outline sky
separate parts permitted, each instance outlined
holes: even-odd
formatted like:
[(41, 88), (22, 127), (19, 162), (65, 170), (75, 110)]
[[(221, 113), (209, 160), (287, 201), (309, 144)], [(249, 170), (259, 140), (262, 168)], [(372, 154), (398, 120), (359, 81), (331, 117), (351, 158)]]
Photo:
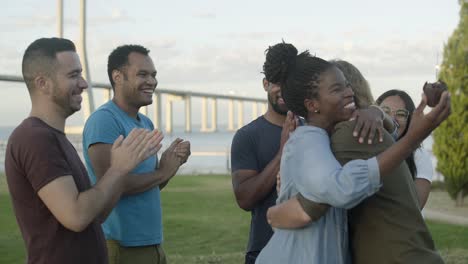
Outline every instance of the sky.
[[(259, 98), (267, 98), (261, 83), (265, 49), (283, 40), (293, 44), (301, 51), (308, 49), (312, 53), (324, 59), (344, 59), (357, 66), (369, 82), (375, 99), (388, 89), (405, 89), (417, 104), (420, 100), (424, 82), (436, 80), (436, 65), (442, 61), (443, 46), (459, 22), (459, 6), (457, 0), (395, 0), (391, 1), (373, 0), (284, 1), (242, 0), (233, 1), (213, 0), (184, 1), (118, 0), (110, 1), (95, 0), (87, 2), (87, 50), (92, 82), (108, 82), (106, 68), (107, 56), (116, 47), (123, 44), (140, 44), (147, 47), (158, 71), (158, 87), (168, 89), (238, 95)], [(21, 75), (21, 61), (25, 48), (37, 38), (57, 36), (57, 0), (2, 0), (2, 15), (0, 19), (0, 50), (2, 54), (0, 61), (0, 74)], [(0, 126), (16, 126), (30, 111), (30, 102), (25, 85), (0, 81)], [(79, 43), (79, 1), (64, 0), (64, 37)], [(82, 123), (82, 113), (77, 113), (71, 120), (71, 124)], [(175, 116), (184, 111), (181, 107), (175, 109)]]

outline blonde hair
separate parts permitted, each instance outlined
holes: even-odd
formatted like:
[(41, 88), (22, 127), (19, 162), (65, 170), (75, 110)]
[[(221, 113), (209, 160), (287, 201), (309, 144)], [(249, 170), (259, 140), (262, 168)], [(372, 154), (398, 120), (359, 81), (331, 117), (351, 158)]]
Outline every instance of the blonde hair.
[(331, 63), (342, 71), (345, 77), (349, 83), (355, 95), (355, 102), (358, 108), (365, 108), (375, 103), (368, 83), (361, 73), (355, 66), (348, 62), (343, 60), (332, 60)]

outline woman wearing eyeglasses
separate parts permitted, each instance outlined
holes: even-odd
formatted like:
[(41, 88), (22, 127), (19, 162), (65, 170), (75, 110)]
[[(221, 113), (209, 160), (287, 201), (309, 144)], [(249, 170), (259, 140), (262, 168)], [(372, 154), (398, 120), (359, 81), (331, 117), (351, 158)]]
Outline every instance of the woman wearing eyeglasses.
[[(382, 94), (376, 101), (383, 111), (395, 119), (399, 127), (397, 131), (398, 136), (397, 140), (403, 137), (407, 131), (411, 120), (411, 116), (415, 108), (414, 103), (409, 95), (405, 91), (393, 89), (395, 90), (390, 90)], [(420, 206), (423, 209), (427, 201), (430, 191), (431, 183), (433, 175), (433, 169), (431, 159), (429, 153), (421, 147), (418, 147), (406, 160), (407, 164), (414, 180)]]
[[(347, 215), (349, 240), (352, 263), (356, 264), (395, 263), (407, 264), (420, 263), (443, 263), (441, 256), (437, 251), (427, 226), (420, 212), (418, 197), (413, 178), (406, 162), (401, 162), (399, 166), (393, 169), (389, 175), (382, 179), (382, 185), (379, 191), (349, 210)], [(391, 148), (395, 141), (402, 132), (407, 133), (409, 110), (415, 111), (413, 102), (394, 107), (383, 108), (391, 115), (388, 121), (401, 127), (400, 133), (386, 133), (383, 142), (371, 145), (367, 144), (359, 144), (349, 133), (353, 128), (352, 121), (347, 121), (337, 124), (331, 136), (331, 148), (336, 159), (343, 165), (357, 159), (366, 159)], [(277, 230), (289, 230), (300, 233), (322, 221), (328, 221), (323, 218), (331, 207), (307, 195), (308, 189), (301, 188), (305, 193), (299, 191), (298, 195), (286, 201), (279, 199), (277, 205), (268, 209), (267, 218), (270, 224)], [(346, 61), (332, 61), (334, 65), (342, 71), (346, 79), (351, 85), (358, 108), (371, 105), (374, 101), (367, 82), (356, 67)], [(285, 255), (288, 251), (284, 248), (275, 249), (273, 253), (266, 248), (262, 254), (269, 255), (276, 253)], [(284, 197), (285, 191), (292, 186), (282, 180), (279, 197)], [(323, 167), (311, 161), (309, 166), (311, 170), (316, 166)], [(327, 240), (316, 243), (320, 248)], [(418, 119), (414, 118), (412, 126), (415, 126)], [(282, 263), (300, 263), (290, 260)], [(282, 165), (282, 172), (286, 174), (286, 168)], [(319, 263), (331, 263), (328, 259)], [(294, 239), (289, 243), (298, 243)], [(354, 188), (349, 184), (349, 191)], [(270, 259), (269, 263), (278, 262)], [(311, 172), (310, 177), (316, 177)], [(405, 105), (411, 105), (411, 109)], [(391, 126), (390, 131), (395, 129)], [(309, 261), (304, 263), (314, 263)]]

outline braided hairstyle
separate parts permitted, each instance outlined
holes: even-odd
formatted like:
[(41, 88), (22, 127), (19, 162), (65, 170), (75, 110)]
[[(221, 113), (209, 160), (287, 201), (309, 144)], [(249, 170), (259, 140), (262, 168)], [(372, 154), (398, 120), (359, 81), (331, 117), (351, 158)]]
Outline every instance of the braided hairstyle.
[(281, 81), (285, 79), (286, 70), (288, 66), (287, 63), (294, 60), (298, 53), (298, 50), (291, 44), (283, 42), (276, 44), (273, 46), (269, 46), (269, 48), (265, 51), (266, 55), (266, 59), (263, 68), (263, 72), (267, 81), (276, 84), (281, 83)]
[(269, 81), (280, 84), (282, 96), (286, 104), (287, 108), (295, 114), (306, 118), (308, 111), (304, 104), (304, 100), (309, 98), (318, 98), (318, 88), (320, 75), (334, 65), (327, 61), (312, 55), (307, 50), (297, 55), (297, 50), (292, 44), (288, 44), (283, 42), (270, 47), (267, 51), (267, 59), (263, 67), (266, 78)]

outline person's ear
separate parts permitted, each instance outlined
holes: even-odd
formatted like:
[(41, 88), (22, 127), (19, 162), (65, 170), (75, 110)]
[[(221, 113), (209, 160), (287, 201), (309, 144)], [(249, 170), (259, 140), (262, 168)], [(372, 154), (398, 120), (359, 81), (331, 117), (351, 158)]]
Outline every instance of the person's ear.
[(315, 99), (305, 99), (304, 101), (304, 105), (306, 108), (308, 113), (320, 113), (320, 103)]
[(124, 73), (119, 70), (116, 69), (112, 71), (112, 79), (115, 84), (121, 84), (124, 78), (123, 74)]
[(269, 90), (270, 83), (265, 79), (267, 78), (263, 78), (262, 82), (264, 90), (267, 91)]
[(53, 84), (52, 80), (48, 77), (44, 75), (39, 75), (34, 78), (34, 86), (36, 91), (42, 94), (51, 94), (52, 90)]

